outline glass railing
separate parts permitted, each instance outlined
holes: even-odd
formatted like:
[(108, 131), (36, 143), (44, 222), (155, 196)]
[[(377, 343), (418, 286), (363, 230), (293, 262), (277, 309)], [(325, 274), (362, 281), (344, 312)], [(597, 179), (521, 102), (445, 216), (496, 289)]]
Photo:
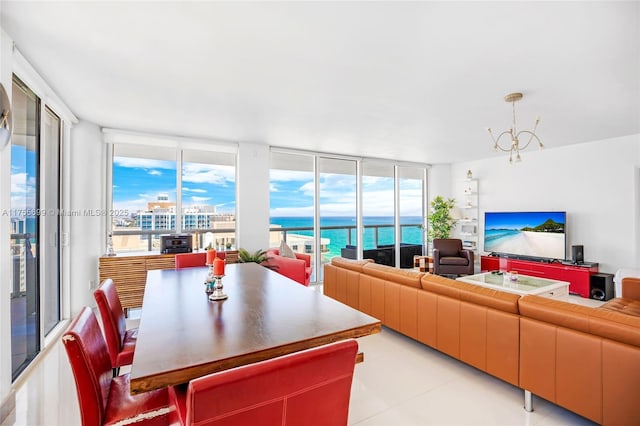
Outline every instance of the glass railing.
[[(175, 230), (166, 229), (158, 230), (142, 230), (138, 229), (132, 230), (120, 229), (112, 230), (112, 241), (113, 247), (116, 253), (134, 252), (156, 252), (161, 250), (161, 236), (175, 233)], [(215, 248), (221, 249), (229, 243), (235, 247), (235, 228), (227, 228), (225, 229), (197, 229), (198, 236), (196, 245), (195, 237), (192, 242), (195, 248), (202, 249), (208, 245), (208, 239), (204, 237), (207, 234), (213, 234), (213, 239), (212, 244)], [(194, 234), (196, 230), (191, 229), (182, 231), (186, 234)], [(219, 241), (216, 248), (216, 240)]]
[[(334, 256), (354, 256), (357, 252), (356, 225), (320, 226), (321, 250), (321, 264), (329, 262)], [(172, 230), (136, 230), (117, 229), (112, 232), (113, 247), (116, 253), (133, 252), (156, 252), (160, 251), (161, 236), (176, 232)], [(395, 229), (393, 224), (371, 224), (364, 226), (363, 239), (363, 250), (371, 257), (376, 254), (375, 250), (380, 250), (379, 254), (386, 257), (375, 259), (379, 262), (396, 262), (391, 250), (395, 244)], [(282, 239), (288, 243), (295, 251), (308, 254), (313, 254), (315, 247), (313, 233), (315, 229), (311, 226), (289, 227), (269, 227), (271, 246), (276, 248)], [(401, 224), (401, 251), (405, 245), (419, 251), (423, 245), (423, 239), (424, 231), (420, 223)], [(223, 248), (228, 241), (235, 248), (235, 228), (226, 229), (198, 229), (197, 247), (202, 250), (206, 245), (204, 235), (210, 233), (216, 241), (221, 241), (219, 248)], [(195, 230), (185, 230), (184, 233), (193, 233)], [(314, 272), (318, 268), (312, 265)], [(388, 248), (388, 252), (382, 251)]]

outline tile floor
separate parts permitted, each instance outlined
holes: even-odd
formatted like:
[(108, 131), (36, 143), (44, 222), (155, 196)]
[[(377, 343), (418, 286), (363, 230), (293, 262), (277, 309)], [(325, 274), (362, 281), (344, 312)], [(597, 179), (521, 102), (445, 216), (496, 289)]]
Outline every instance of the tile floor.
[[(592, 425), (590, 421), (539, 398), (534, 397), (534, 412), (528, 413), (523, 408), (523, 391), (391, 330), (384, 328), (382, 333), (359, 339), (360, 349), (365, 353), (365, 362), (356, 366), (352, 390), (349, 425), (384, 425)], [(1, 425), (79, 425), (79, 412), (72, 374), (62, 345), (58, 342), (44, 354), (21, 384), (16, 388), (14, 409)], [(579, 303), (591, 304), (595, 302), (580, 298)]]

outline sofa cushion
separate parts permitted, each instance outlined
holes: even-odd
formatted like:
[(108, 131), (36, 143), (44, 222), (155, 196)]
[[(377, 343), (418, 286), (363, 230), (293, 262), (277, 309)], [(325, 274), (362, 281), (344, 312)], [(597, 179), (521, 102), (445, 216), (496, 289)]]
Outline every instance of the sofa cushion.
[(469, 263), (467, 258), (459, 257), (440, 257), (439, 265), (460, 265), (465, 266)]
[(629, 315), (640, 317), (640, 301), (638, 300), (626, 298), (614, 298), (608, 302), (598, 308), (601, 309), (618, 312)]
[(421, 288), (421, 284), (420, 281), (424, 273), (415, 271), (414, 270), (400, 269), (394, 267), (373, 263), (369, 263), (362, 266), (362, 272), (368, 275), (373, 276), (388, 281), (417, 288)]
[(590, 307), (532, 295), (521, 297), (519, 307), (521, 315), (541, 321), (629, 344), (640, 347), (640, 317), (624, 314), (613, 310)]
[(437, 275), (427, 274), (422, 277), (421, 282), (422, 289), (438, 294), (492, 308), (511, 313), (518, 314), (518, 301), (520, 295), (503, 291), (488, 288), (443, 277)]
[(358, 272), (362, 272), (362, 267), (366, 264), (374, 262), (370, 259), (360, 260), (355, 260), (349, 259), (342, 257), (334, 257), (330, 260), (332, 264), (338, 267), (351, 270)]

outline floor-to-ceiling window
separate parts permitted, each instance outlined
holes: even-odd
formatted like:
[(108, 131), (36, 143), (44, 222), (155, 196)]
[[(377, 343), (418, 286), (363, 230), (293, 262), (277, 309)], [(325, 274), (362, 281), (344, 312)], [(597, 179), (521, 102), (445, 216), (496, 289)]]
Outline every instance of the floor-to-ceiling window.
[[(275, 149), (271, 150), (270, 195), (271, 246), (277, 246), (281, 239), (286, 239), (295, 250), (310, 253), (307, 249), (313, 247), (312, 258), (320, 268), (314, 267), (312, 281), (322, 281), (322, 264), (331, 260), (334, 256), (374, 258), (379, 263), (408, 267), (413, 264), (413, 254), (422, 254), (424, 237), (423, 226), (426, 210), (426, 165), (398, 164), (392, 161), (352, 158)], [(307, 241), (306, 248), (298, 243), (301, 238)], [(314, 234), (320, 232), (320, 241), (315, 241)]]
[[(235, 154), (226, 153), (183, 150), (181, 191), (182, 195), (182, 232), (192, 232), (196, 238), (193, 243), (200, 248), (211, 246), (219, 250), (235, 248), (236, 185)], [(215, 234), (208, 230), (216, 230)]]
[(45, 208), (40, 210), (45, 214), (40, 214), (41, 232), (42, 237), (41, 246), (42, 267), (41, 280), (43, 307), (42, 311), (44, 332), (49, 333), (61, 319), (60, 264), (60, 215), (58, 214), (60, 205), (60, 147), (62, 126), (60, 117), (49, 108), (45, 108), (43, 120), (44, 128), (42, 140), (41, 170), (43, 175), (41, 187), (41, 195)]
[[(108, 143), (114, 139), (122, 142), (112, 142), (111, 171), (111, 211), (110, 223), (111, 241), (115, 252), (160, 251), (160, 235), (181, 232), (192, 234), (193, 248), (215, 247), (220, 250), (235, 248), (236, 234), (236, 146), (226, 146), (211, 144), (184, 145), (167, 137), (147, 135), (132, 135), (109, 130), (105, 134)], [(157, 144), (144, 143), (151, 138), (158, 140)]]
[(34, 93), (18, 79), (14, 78), (12, 90), (13, 131), (11, 150), (11, 236), (12, 269), (11, 314), (11, 332), (12, 374), (14, 379), (40, 351), (40, 316), (38, 263), (39, 257), (40, 225), (38, 221), (40, 204), (40, 172), (39, 168), (40, 154), (40, 101)]
[(176, 231), (176, 217), (177, 183), (176, 172), (177, 168), (176, 153), (174, 149), (163, 147), (153, 147), (130, 144), (118, 144), (113, 146), (112, 183), (112, 208), (111, 223), (113, 235), (112, 239), (113, 247), (117, 253), (126, 252), (160, 250), (160, 242), (159, 235)]
[(364, 230), (363, 241), (364, 250), (375, 250), (375, 261), (389, 265), (395, 265), (395, 251), (390, 249), (395, 246), (396, 237), (395, 232), (395, 185), (394, 164), (375, 161), (363, 161), (362, 170), (362, 197)]
[[(352, 160), (320, 157), (318, 161), (319, 175), (319, 193), (320, 233), (323, 250), (322, 259), (323, 263), (335, 256), (341, 256), (342, 247), (357, 247), (357, 169), (356, 161)], [(323, 280), (323, 270), (321, 267), (318, 272), (318, 282)]]
[[(313, 255), (315, 251), (314, 227), (315, 213), (314, 206), (315, 194), (314, 157), (310, 155), (281, 152), (272, 152), (270, 160), (270, 223), (271, 229), (269, 247), (278, 247), (283, 239), (294, 251)], [(315, 256), (312, 256), (313, 267), (315, 265)], [(315, 266), (313, 270), (315, 274)]]
[(424, 230), (425, 216), (423, 209), (426, 196), (426, 180), (424, 168), (404, 166), (398, 166), (398, 172), (399, 204), (398, 202), (400, 225), (401, 223), (401, 242), (405, 244), (415, 244), (419, 245), (423, 243), (424, 235)]

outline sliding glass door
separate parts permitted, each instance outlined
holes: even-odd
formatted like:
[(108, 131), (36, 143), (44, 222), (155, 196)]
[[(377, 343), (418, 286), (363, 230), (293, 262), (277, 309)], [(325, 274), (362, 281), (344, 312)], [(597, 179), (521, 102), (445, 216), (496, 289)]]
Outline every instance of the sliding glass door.
[(46, 212), (55, 214), (41, 214), (40, 217), (42, 241), (41, 246), (42, 265), (41, 284), (43, 295), (41, 299), (44, 303), (42, 311), (44, 333), (48, 334), (60, 321), (61, 300), (60, 293), (60, 217), (57, 213), (60, 206), (60, 158), (61, 120), (50, 108), (45, 108), (44, 117), (44, 128), (42, 142), (41, 171), (43, 175), (41, 186), (41, 196)]
[[(342, 255), (343, 248), (356, 254), (357, 238), (357, 174), (356, 161), (321, 157), (318, 161), (319, 175), (319, 203), (322, 263), (328, 262), (333, 257)], [(323, 268), (319, 268), (317, 281), (323, 281)]]
[(39, 168), (40, 156), (39, 140), (40, 102), (36, 95), (20, 81), (14, 78), (12, 93), (12, 106), (14, 124), (11, 149), (11, 228), (12, 278), (11, 305), (11, 332), (12, 372), (13, 380), (24, 369), (40, 350), (40, 326), (39, 279), (38, 272), (40, 227), (38, 222), (40, 203), (39, 197), (40, 189), (40, 172)]

